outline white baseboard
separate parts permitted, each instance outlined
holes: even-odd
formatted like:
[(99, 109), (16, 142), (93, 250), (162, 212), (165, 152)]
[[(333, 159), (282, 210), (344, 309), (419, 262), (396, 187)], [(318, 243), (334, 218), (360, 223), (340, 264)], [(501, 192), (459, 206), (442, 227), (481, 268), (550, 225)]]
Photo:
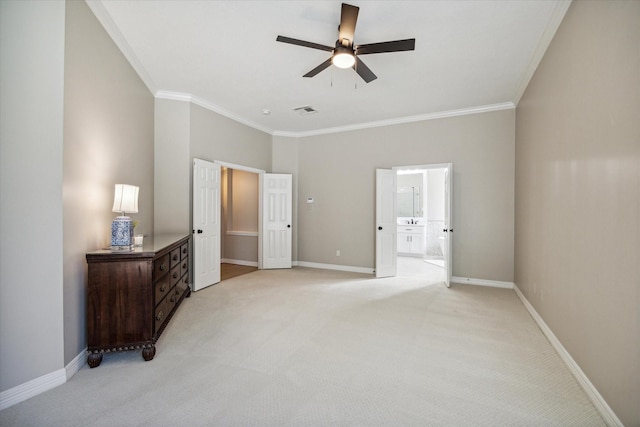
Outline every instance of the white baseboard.
[(65, 383), (83, 367), (86, 362), (86, 347), (82, 352), (77, 355), (64, 369), (60, 369), (9, 389), (0, 393), (0, 410), (3, 410)]
[(67, 379), (65, 369), (62, 368), (9, 389), (0, 393), (0, 410), (3, 410), (37, 395), (65, 383)]
[(509, 282), (489, 280), (469, 278), (452, 276), (451, 278), (451, 282), (461, 284), (465, 284), (482, 286), (495, 287), (509, 289), (513, 289), (515, 286), (513, 282)]
[[(291, 265), (296, 266), (334, 270), (370, 274), (375, 274), (375, 269), (371, 268), (358, 267), (339, 265), (300, 261), (294, 261)], [(480, 279), (457, 277), (452, 277), (451, 281), (455, 283), (476, 285), (483, 286), (513, 289), (515, 283)]]
[(536, 323), (560, 357), (568, 367), (571, 372), (592, 402), (607, 425), (611, 427), (624, 427), (622, 423), (575, 361), (554, 334), (516, 285), (514, 285), (514, 290)]
[(339, 265), (319, 263), (300, 261), (296, 261), (295, 265), (303, 267), (308, 267), (313, 268), (334, 270), (352, 272), (370, 274), (374, 274), (374, 269), (370, 268), (359, 267)]
[(86, 363), (86, 359), (87, 355), (86, 351), (87, 349), (85, 348), (68, 364), (65, 366), (66, 378), (67, 381), (81, 369)]
[(258, 267), (258, 262), (247, 261), (243, 260), (228, 259), (224, 258), (226, 259), (221, 259), (221, 263), (225, 263), (239, 265), (254, 267)]

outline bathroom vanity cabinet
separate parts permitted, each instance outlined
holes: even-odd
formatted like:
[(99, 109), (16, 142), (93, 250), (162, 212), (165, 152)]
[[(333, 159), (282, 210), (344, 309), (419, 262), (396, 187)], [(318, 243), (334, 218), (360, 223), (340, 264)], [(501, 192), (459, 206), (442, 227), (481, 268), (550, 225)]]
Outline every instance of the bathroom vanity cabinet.
[(425, 229), (424, 225), (398, 225), (397, 232), (397, 251), (398, 255), (411, 256), (424, 256), (426, 249), (425, 243), (426, 245)]

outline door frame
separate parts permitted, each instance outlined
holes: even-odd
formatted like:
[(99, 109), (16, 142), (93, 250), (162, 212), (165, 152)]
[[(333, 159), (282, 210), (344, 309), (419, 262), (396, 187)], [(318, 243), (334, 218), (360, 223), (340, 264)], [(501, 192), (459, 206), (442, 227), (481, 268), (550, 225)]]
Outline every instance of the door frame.
[(260, 169), (218, 160), (212, 162), (218, 164), (222, 167), (230, 169), (240, 170), (246, 172), (254, 173), (258, 175), (258, 230), (258, 269), (262, 269), (262, 225), (263, 205), (262, 201), (263, 195), (262, 186), (263, 188), (263, 175), (267, 172)]
[[(453, 235), (452, 237), (453, 227), (453, 173), (453, 163), (438, 163), (434, 164), (427, 164), (403, 166), (397, 166), (390, 168), (396, 171), (401, 170), (419, 170), (440, 169), (444, 169), (448, 171), (448, 186), (445, 190), (448, 194), (448, 207), (444, 207), (448, 212), (448, 216), (449, 224), (445, 224), (450, 231), (446, 233), (446, 246), (447, 254), (444, 254), (445, 260), (445, 284), (448, 288), (451, 284), (453, 256), (452, 245)], [(447, 204), (447, 196), (445, 193), (445, 204)], [(445, 180), (445, 186), (447, 186), (447, 180)]]

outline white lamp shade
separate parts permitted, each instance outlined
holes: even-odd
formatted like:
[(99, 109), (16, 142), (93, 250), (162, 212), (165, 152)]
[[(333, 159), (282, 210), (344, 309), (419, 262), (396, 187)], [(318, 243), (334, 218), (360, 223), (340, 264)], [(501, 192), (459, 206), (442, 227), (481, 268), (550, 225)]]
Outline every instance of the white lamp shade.
[(114, 202), (112, 212), (132, 213), (138, 213), (138, 197), (139, 187), (125, 184), (115, 184), (115, 189)]

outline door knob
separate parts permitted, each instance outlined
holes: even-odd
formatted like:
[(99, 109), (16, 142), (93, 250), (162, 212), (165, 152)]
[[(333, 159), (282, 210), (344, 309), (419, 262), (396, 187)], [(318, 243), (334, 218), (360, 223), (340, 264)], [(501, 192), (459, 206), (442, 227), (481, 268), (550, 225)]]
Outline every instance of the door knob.
[(199, 229), (197, 231), (198, 234), (202, 234), (203, 232), (203, 230)]
[(384, 227), (380, 226), (379, 225), (378, 230), (382, 230), (383, 228)]
[(443, 233), (444, 231), (445, 233), (449, 231), (447, 229), (443, 229)]
[(289, 224), (288, 223), (287, 228), (291, 228), (291, 225)]

